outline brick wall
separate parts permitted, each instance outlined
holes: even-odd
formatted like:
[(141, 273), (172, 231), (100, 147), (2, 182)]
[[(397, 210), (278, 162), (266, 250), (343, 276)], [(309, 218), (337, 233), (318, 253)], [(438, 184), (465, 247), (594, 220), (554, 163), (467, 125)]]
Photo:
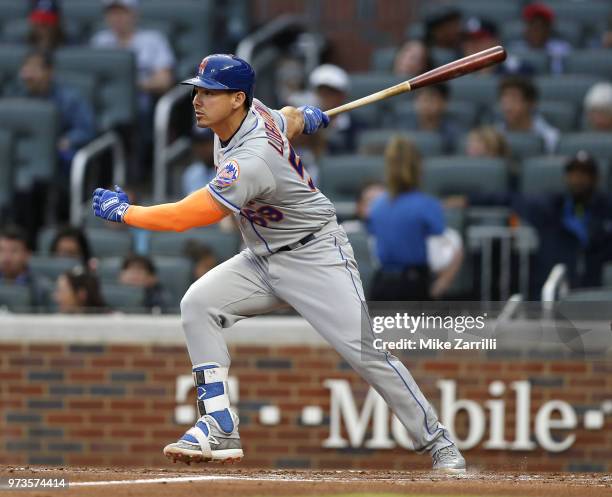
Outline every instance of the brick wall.
[[(5, 342), (0, 344), (0, 463), (23, 464), (136, 465), (166, 465), (160, 450), (165, 444), (176, 439), (185, 427), (174, 422), (177, 376), (189, 374), (190, 366), (185, 348), (179, 345), (127, 344), (16, 343)], [(323, 384), (327, 379), (344, 379), (350, 382), (356, 405), (360, 410), (368, 388), (333, 351), (325, 346), (285, 345), (234, 345), (230, 346), (233, 362), (230, 374), (238, 379), (241, 432), (246, 455), (244, 466), (323, 468), (427, 468), (430, 460), (400, 448), (374, 451), (363, 448), (327, 449), (321, 445), (329, 434), (330, 392)], [(486, 450), (483, 446), (488, 430), (480, 443), (465, 453), (473, 466), (491, 469), (499, 467), (521, 470), (612, 470), (612, 416), (604, 416), (604, 426), (596, 430), (581, 429), (583, 415), (588, 410), (599, 409), (602, 403), (612, 398), (612, 367), (611, 363), (568, 360), (503, 359), (489, 360), (483, 356), (447, 355), (443, 357), (434, 356), (406, 362), (428, 398), (439, 408), (440, 392), (436, 382), (440, 379), (456, 379), (457, 396), (483, 405), (491, 396), (487, 388), (492, 381), (501, 381), (508, 386), (506, 393), (498, 398), (506, 402), (506, 438), (513, 439), (516, 403), (509, 385), (514, 381), (529, 380), (531, 385), (531, 425), (541, 404), (554, 399), (566, 400), (576, 410), (579, 419), (575, 442), (569, 450), (556, 454), (537, 449), (532, 451)], [(319, 405), (324, 411), (324, 424), (315, 427), (301, 425), (300, 414), (305, 405)], [(264, 427), (259, 421), (259, 409), (265, 405), (277, 405), (281, 412), (280, 424)], [(465, 436), (467, 425), (465, 414), (460, 412), (455, 426), (460, 437)]]

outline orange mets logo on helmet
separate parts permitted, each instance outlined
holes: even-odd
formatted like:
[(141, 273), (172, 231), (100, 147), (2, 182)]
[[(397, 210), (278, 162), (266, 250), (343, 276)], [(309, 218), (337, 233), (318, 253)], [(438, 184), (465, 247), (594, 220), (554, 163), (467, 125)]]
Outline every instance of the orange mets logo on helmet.
[(238, 180), (240, 172), (239, 166), (237, 161), (232, 159), (225, 164), (222, 168), (218, 170), (216, 177), (211, 182), (213, 186), (220, 190), (225, 189)]
[(201, 62), (199, 66), (199, 70), (198, 71), (201, 76), (204, 73), (206, 66), (208, 62), (208, 57), (205, 57)]

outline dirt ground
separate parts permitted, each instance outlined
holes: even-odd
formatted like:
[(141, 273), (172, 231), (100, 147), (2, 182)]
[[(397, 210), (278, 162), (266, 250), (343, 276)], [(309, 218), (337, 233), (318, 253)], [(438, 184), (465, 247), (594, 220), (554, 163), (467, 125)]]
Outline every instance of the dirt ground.
[(0, 496), (96, 497), (100, 496), (125, 497), (192, 496), (197, 495), (232, 497), (310, 495), (320, 496), (334, 494), (364, 493), (368, 494), (387, 493), (410, 495), (481, 496), (509, 497), (514, 496), (595, 497), (612, 495), (612, 475), (594, 474), (545, 473), (535, 474), (472, 472), (460, 476), (438, 475), (422, 471), (371, 471), (245, 470), (208, 465), (196, 467), (180, 467), (168, 469), (97, 468), (75, 467), (0, 467), (0, 477), (5, 484), (7, 478), (68, 478), (70, 489), (4, 490), (0, 490)]

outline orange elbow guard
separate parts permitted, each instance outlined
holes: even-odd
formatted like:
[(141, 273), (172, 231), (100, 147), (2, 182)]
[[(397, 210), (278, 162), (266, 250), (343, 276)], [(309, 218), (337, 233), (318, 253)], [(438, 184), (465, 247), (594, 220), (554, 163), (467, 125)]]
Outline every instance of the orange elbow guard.
[(132, 226), (144, 229), (158, 231), (184, 231), (191, 228), (207, 226), (218, 222), (226, 216), (229, 212), (222, 207), (212, 196), (206, 188), (202, 188), (186, 197), (179, 202), (163, 204), (148, 207), (138, 206), (130, 206), (124, 216), (123, 221)]

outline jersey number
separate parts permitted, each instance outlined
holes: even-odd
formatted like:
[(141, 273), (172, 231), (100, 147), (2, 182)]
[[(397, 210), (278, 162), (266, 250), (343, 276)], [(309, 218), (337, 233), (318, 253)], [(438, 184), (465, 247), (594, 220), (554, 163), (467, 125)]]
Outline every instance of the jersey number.
[(267, 227), (268, 222), (278, 222), (282, 220), (284, 216), (279, 210), (273, 207), (269, 206), (260, 206), (257, 210), (246, 208), (242, 208), (242, 213), (252, 222), (258, 225), (263, 227)]
[(300, 158), (295, 152), (295, 151), (291, 145), (289, 145), (289, 162), (292, 167), (297, 173), (300, 177), (302, 179), (306, 181), (309, 187), (312, 191), (316, 191), (316, 188), (312, 179), (309, 175), (307, 180), (305, 180), (305, 172), (304, 167)]

